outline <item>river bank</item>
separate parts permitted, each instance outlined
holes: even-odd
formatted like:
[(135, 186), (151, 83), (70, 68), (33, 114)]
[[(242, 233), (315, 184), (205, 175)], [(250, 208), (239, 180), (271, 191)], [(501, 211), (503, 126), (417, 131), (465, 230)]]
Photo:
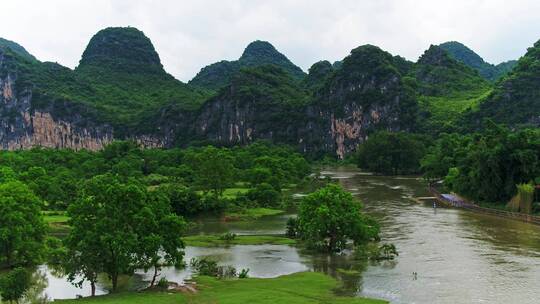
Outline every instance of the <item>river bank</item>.
[(483, 207), (476, 204), (472, 202), (467, 201), (461, 198), (453, 199), (447, 195), (441, 193), (436, 189), (430, 186), (429, 188), (430, 193), (441, 203), (448, 206), (468, 210), (474, 212), (496, 216), (514, 220), (516, 220), (531, 224), (540, 225), (540, 216), (509, 211), (496, 208)]
[(301, 304), (308, 303), (319, 304), (328, 303), (375, 304), (389, 303), (381, 300), (337, 296), (332, 292), (341, 285), (338, 281), (322, 274), (311, 272), (302, 272), (270, 279), (250, 279), (220, 280), (208, 277), (198, 277), (194, 279), (196, 292), (151, 291), (123, 293), (73, 300), (54, 301), (63, 304), (74, 304), (97, 303), (103, 304), (114, 303), (120, 304), (125, 303), (151, 303), (156, 304), (189, 303), (195, 304), (210, 303), (230, 304), (243, 303), (256, 303), (265, 304), (282, 303)]

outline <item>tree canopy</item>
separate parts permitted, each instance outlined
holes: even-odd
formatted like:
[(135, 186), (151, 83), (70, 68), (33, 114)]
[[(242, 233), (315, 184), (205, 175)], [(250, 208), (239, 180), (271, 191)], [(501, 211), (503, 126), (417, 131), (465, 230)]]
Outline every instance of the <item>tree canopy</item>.
[(356, 245), (378, 238), (379, 227), (376, 221), (361, 212), (362, 206), (360, 202), (354, 200), (351, 194), (343, 189), (338, 184), (328, 184), (327, 186), (316, 191), (303, 198), (299, 210), (297, 224), (297, 233), (299, 237), (307, 243), (309, 247), (330, 252), (342, 251), (346, 246), (348, 240), (352, 240)]

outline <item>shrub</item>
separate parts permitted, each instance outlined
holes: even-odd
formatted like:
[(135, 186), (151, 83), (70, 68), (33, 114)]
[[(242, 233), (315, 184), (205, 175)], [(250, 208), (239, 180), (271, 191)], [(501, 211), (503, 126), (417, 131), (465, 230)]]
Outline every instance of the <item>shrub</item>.
[(238, 278), (242, 279), (250, 277), (249, 276), (248, 274), (250, 269), (249, 268), (247, 269), (242, 269), (238, 275)]
[(396, 246), (393, 244), (384, 244), (380, 246), (376, 243), (369, 243), (365, 244), (355, 247), (355, 256), (360, 259), (366, 259), (378, 261), (385, 260), (393, 260), (397, 256), (399, 256)]
[(297, 237), (298, 231), (298, 222), (297, 218), (293, 217), (291, 217), (287, 220), (286, 227), (286, 236), (292, 238), (293, 238)]
[(194, 268), (198, 275), (210, 276), (220, 278), (218, 279), (228, 278), (232, 278), (237, 276), (237, 270), (232, 266), (228, 265), (222, 266), (218, 266), (216, 261), (204, 257), (199, 259), (193, 257), (190, 262), (190, 266)]
[(264, 207), (275, 207), (278, 205), (280, 198), (280, 192), (276, 191), (273, 186), (267, 183), (261, 183), (254, 188), (249, 191), (247, 195), (248, 195), (249, 199), (255, 201), (259, 206)]
[(203, 257), (205, 258), (196, 259), (198, 258), (192, 258), (190, 262), (190, 266), (200, 275), (217, 277), (218, 273), (218, 266), (216, 261), (210, 259)]
[(168, 288), (169, 284), (168, 280), (164, 277), (163, 277), (158, 281), (157, 286), (160, 288)]
[(237, 235), (234, 233), (227, 232), (219, 236), (219, 239), (228, 242), (233, 241), (236, 237)]

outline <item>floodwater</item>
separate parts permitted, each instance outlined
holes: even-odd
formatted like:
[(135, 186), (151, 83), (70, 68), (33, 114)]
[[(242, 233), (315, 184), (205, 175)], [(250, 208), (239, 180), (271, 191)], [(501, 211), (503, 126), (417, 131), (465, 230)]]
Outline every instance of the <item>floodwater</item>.
[[(379, 219), (381, 225), (383, 242), (394, 243), (400, 254), (395, 260), (378, 263), (366, 263), (355, 260), (348, 254), (332, 256), (308, 254), (292, 246), (272, 245), (205, 248), (186, 247), (186, 262), (193, 257), (209, 256), (217, 260), (223, 265), (232, 265), (238, 269), (249, 268), (250, 277), (272, 277), (302, 271), (318, 271), (327, 273), (343, 281), (342, 293), (370, 297), (387, 299), (392, 303), (440, 303), (444, 304), (467, 303), (539, 303), (540, 281), (540, 227), (516, 221), (454, 209), (433, 208), (433, 202), (420, 203), (411, 198), (428, 196), (424, 182), (420, 179), (409, 177), (386, 177), (363, 174), (355, 170), (341, 169), (323, 172), (335, 178), (348, 190), (363, 202), (365, 211)], [(225, 223), (215, 219), (201, 219), (193, 229), (193, 233), (221, 233), (229, 231), (239, 234), (270, 234), (283, 233), (286, 221), (290, 214), (264, 218), (256, 223)], [(88, 295), (88, 285), (79, 290), (45, 266), (40, 266), (35, 275), (40, 283), (33, 292), (33, 298), (73, 298), (77, 295)], [(163, 270), (161, 274), (169, 280), (180, 282), (192, 276), (190, 267), (178, 270), (171, 267)], [(142, 288), (150, 278), (150, 274), (139, 272), (130, 279), (123, 281), (122, 288), (133, 289)], [(106, 293), (109, 287), (105, 284), (98, 287), (98, 294)], [(340, 269), (356, 270), (345, 272)]]

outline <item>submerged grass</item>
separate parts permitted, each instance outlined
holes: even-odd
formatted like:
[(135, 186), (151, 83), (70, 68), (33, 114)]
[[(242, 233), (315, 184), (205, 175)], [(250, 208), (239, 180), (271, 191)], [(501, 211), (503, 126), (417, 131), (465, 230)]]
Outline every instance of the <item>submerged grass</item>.
[(189, 236), (182, 238), (187, 246), (206, 247), (210, 247), (228, 245), (260, 245), (264, 244), (281, 245), (293, 245), (296, 243), (294, 239), (287, 238), (283, 236), (263, 235), (237, 235), (234, 239), (230, 240), (226, 240), (220, 239), (220, 235), (196, 235), (192, 236)]
[(203, 304), (217, 303), (224, 304), (250, 303), (261, 304), (285, 303), (290, 304), (305, 304), (309, 303), (318, 304), (326, 303), (377, 304), (388, 303), (385, 301), (372, 299), (345, 297), (336, 296), (333, 292), (339, 285), (338, 281), (321, 273), (309, 272), (302, 272), (270, 279), (260, 279), (254, 278), (234, 280), (220, 280), (208, 277), (199, 277), (195, 279), (199, 292), (192, 294), (169, 292), (129, 292), (91, 298), (85, 298), (77, 300), (66, 300), (58, 301), (59, 303), (70, 304), (99, 303), (104, 304), (115, 303), (122, 304), (126, 303), (135, 304), (143, 303), (162, 304), (182, 303)]

